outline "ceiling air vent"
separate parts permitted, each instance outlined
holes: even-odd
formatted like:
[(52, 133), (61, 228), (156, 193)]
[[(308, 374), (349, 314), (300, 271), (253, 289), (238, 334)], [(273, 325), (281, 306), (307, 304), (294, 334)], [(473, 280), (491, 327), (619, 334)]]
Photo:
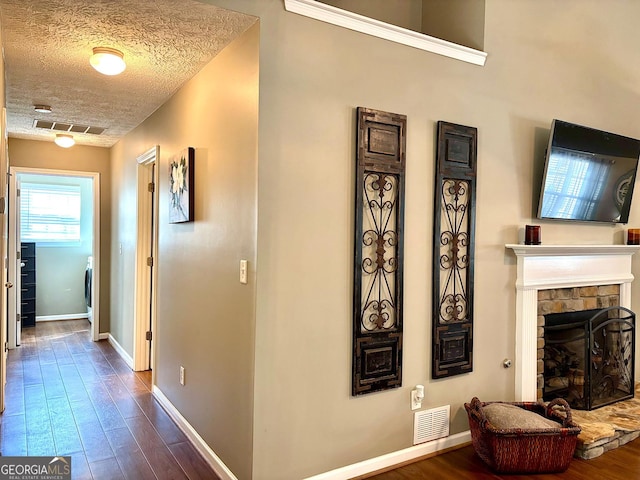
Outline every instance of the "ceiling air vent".
[(85, 133), (99, 135), (104, 132), (105, 128), (101, 127), (81, 125), (35, 119), (34, 122), (34, 127), (50, 130), (59, 131), (78, 133)]
[(53, 130), (60, 131), (68, 132), (71, 128), (74, 125), (64, 123), (54, 122), (53, 126), (51, 127)]

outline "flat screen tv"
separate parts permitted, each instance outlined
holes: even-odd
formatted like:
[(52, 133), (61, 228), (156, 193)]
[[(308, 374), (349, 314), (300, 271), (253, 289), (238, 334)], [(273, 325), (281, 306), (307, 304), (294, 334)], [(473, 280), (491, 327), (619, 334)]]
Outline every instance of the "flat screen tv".
[(570, 123), (555, 119), (552, 123), (548, 147), (546, 153), (545, 165), (538, 211), (538, 219), (556, 219), (586, 222), (627, 223), (628, 219), (640, 152), (640, 140)]

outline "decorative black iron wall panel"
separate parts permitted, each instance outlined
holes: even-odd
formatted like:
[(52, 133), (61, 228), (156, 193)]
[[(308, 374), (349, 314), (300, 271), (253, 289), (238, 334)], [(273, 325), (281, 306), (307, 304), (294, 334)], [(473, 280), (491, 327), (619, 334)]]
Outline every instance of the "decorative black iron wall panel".
[(452, 124), (440, 121), (438, 125), (437, 142), (437, 166), (435, 186), (433, 285), (433, 345), (432, 378), (442, 378), (472, 371), (473, 333), (473, 284), (477, 139), (476, 128)]
[(355, 226), (355, 247), (353, 337), (352, 394), (357, 395), (401, 386), (402, 358), (402, 318), (404, 183), (406, 136), (406, 116), (359, 107), (357, 111), (358, 119)]

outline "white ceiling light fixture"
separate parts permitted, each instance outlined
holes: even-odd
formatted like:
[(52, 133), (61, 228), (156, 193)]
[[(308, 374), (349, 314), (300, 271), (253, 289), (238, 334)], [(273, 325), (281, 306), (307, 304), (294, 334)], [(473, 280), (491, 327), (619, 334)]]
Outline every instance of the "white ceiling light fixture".
[(73, 136), (69, 134), (56, 134), (56, 137), (54, 141), (57, 145), (64, 148), (68, 148), (74, 145), (75, 141)]
[(35, 105), (34, 106), (34, 110), (39, 113), (51, 113), (52, 111), (52, 107), (48, 105), (41, 104), (37, 104)]
[(126, 68), (126, 64), (123, 59), (124, 55), (122, 52), (116, 49), (108, 47), (95, 47), (93, 50), (93, 54), (90, 58), (90, 63), (95, 70), (105, 75), (117, 75), (123, 72)]

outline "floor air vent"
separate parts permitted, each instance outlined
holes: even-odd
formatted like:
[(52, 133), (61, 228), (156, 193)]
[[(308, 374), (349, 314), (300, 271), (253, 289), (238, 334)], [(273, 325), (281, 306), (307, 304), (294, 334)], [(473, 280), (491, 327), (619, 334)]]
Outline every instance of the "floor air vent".
[(450, 404), (445, 406), (417, 412), (414, 415), (414, 439), (413, 444), (415, 445), (440, 438), (448, 436), (449, 430)]

